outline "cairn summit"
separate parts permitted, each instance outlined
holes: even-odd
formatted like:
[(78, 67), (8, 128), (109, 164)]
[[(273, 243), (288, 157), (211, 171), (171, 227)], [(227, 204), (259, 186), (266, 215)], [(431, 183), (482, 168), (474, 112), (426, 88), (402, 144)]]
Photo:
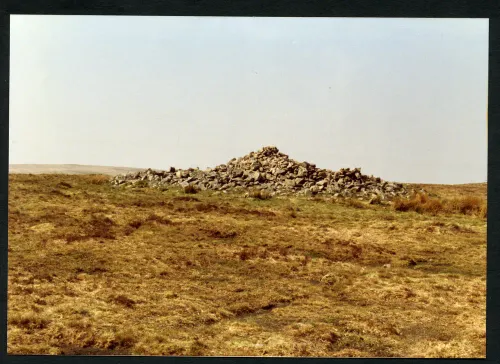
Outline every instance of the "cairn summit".
[(384, 181), (378, 177), (363, 175), (360, 168), (343, 168), (338, 171), (318, 168), (312, 163), (295, 161), (281, 151), (275, 146), (265, 146), (259, 150), (238, 158), (234, 158), (226, 163), (205, 170), (193, 169), (177, 169), (173, 167), (164, 171), (147, 170), (114, 177), (110, 183), (117, 186), (133, 186), (144, 180), (151, 187), (157, 187), (177, 185), (184, 187), (192, 185), (202, 190), (213, 190), (220, 191), (258, 189), (268, 190), (272, 194), (331, 194), (335, 196), (364, 198), (369, 199), (378, 197), (382, 200), (408, 196), (408, 192), (404, 184)]

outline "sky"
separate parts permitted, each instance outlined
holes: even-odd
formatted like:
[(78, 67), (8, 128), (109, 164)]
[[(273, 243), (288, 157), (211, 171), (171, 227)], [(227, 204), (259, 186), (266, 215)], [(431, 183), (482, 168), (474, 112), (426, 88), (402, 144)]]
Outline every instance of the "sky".
[(361, 167), (362, 173), (404, 183), (457, 183), (486, 182), (487, 173), (488, 19), (317, 18), (174, 17), (83, 16), (11, 15), (10, 50), (9, 163), (14, 164), (77, 164), (165, 169), (169, 168), (212, 167), (272, 144), (292, 159), (314, 163), (317, 167), (331, 169)]

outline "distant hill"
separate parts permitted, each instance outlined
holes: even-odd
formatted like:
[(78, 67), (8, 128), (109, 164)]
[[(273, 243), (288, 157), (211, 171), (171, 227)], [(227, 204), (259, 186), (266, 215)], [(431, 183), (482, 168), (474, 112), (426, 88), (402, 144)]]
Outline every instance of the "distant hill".
[(67, 164), (9, 164), (9, 174), (99, 174), (112, 175), (145, 170), (140, 168), (122, 167), (99, 166), (89, 165)]

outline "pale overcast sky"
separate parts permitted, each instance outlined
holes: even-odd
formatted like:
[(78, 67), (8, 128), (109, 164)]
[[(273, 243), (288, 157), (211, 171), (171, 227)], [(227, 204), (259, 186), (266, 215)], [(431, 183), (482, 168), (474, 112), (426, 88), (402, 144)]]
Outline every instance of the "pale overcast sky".
[(165, 169), (171, 166), (204, 168), (221, 164), (267, 145), (274, 145), (295, 160), (311, 162), (322, 168), (361, 167), (363, 173), (401, 182), (444, 183), (485, 182), (487, 173), (488, 19), (294, 18), (46, 16), (14, 15), (11, 19), (10, 68), (10, 163), (65, 164), (82, 164)]

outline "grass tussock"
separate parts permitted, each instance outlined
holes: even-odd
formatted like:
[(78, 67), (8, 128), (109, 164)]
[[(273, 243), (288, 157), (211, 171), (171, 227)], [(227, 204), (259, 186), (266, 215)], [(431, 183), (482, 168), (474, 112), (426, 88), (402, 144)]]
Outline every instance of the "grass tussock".
[(59, 188), (72, 188), (72, 185), (66, 182), (63, 181), (59, 182), (56, 186)]
[(455, 212), (463, 214), (470, 214), (474, 215), (475, 214), (484, 215), (483, 210), (486, 210), (486, 201), (477, 197), (471, 196), (466, 196), (464, 197), (451, 199), (446, 201), (447, 206), (449, 211)]
[(88, 224), (88, 228), (86, 236), (92, 238), (115, 239), (116, 235), (114, 232), (114, 227), (117, 225), (111, 218), (104, 216), (105, 217), (93, 215), (91, 219)]
[(220, 239), (230, 239), (234, 238), (238, 235), (237, 232), (231, 229), (217, 228), (211, 228), (205, 230), (208, 235), (209, 236), (213, 238)]
[(194, 185), (191, 184), (184, 187), (184, 193), (189, 194), (195, 194), (199, 192), (199, 188)]
[(137, 229), (141, 227), (144, 222), (145, 221), (135, 219), (135, 220), (132, 221), (128, 223), (129, 226), (135, 229)]
[(153, 214), (148, 215), (148, 216), (145, 221), (151, 222), (155, 222), (159, 224), (168, 225), (169, 225), (173, 223), (172, 220), (169, 219), (153, 213)]
[(195, 202), (199, 202), (201, 201), (197, 198), (192, 196), (177, 196), (172, 199), (175, 201), (180, 201)]
[(87, 239), (87, 237), (86, 235), (78, 234), (79, 233), (65, 232), (67, 233), (60, 234), (59, 237), (60, 238), (64, 240), (68, 243), (73, 243), (73, 242)]
[[(105, 184), (92, 184), (90, 176), (68, 175), (10, 175), (9, 179), (8, 320), (7, 350), (9, 354), (68, 355), (149, 355), (360, 357), (485, 357), (486, 245), (486, 205), (478, 209), (476, 199), (462, 200), (464, 196), (485, 198), (485, 186), (423, 186), (431, 193), (419, 200), (419, 205), (430, 206), (437, 197), (447, 214), (403, 214), (387, 206), (360, 202), (332, 203), (332, 199), (306, 196), (280, 196), (264, 201), (230, 193), (188, 195), (179, 185), (162, 192), (158, 189), (118, 188)], [(70, 195), (71, 199), (50, 193), (54, 189)]]
[(134, 308), (136, 303), (135, 300), (132, 299), (124, 295), (119, 295), (115, 296), (111, 296), (109, 300), (109, 301), (128, 308)]
[(138, 188), (145, 188), (149, 187), (149, 181), (145, 180), (141, 180), (133, 182), (133, 187)]
[(255, 258), (259, 255), (258, 249), (255, 247), (251, 247), (253, 248), (244, 248), (239, 254), (239, 259), (243, 261), (244, 261)]
[(138, 340), (137, 336), (136, 335), (131, 329), (125, 331), (117, 333), (115, 337), (115, 339), (113, 343), (114, 344), (119, 347), (124, 348), (130, 348), (134, 346), (134, 345)]
[(248, 196), (251, 198), (261, 200), (267, 200), (272, 198), (272, 195), (269, 191), (265, 190), (254, 189), (248, 192)]
[(61, 196), (65, 198), (71, 198), (71, 195), (57, 189), (52, 189), (50, 192), (51, 195), (57, 196)]
[(108, 176), (102, 175), (97, 175), (90, 178), (89, 183), (95, 185), (103, 185), (107, 183), (109, 183), (110, 178)]
[(91, 239), (116, 239), (116, 231), (117, 223), (110, 218), (100, 213), (98, 214), (93, 214), (91, 217), (84, 220), (74, 230), (62, 229), (62, 231), (57, 233), (57, 238), (62, 239), (69, 243)]
[(344, 205), (355, 208), (359, 209), (363, 209), (367, 207), (366, 204), (356, 199), (352, 198), (349, 198), (344, 200)]
[(30, 312), (22, 313), (21, 314), (17, 313), (8, 314), (8, 324), (16, 326), (25, 329), (44, 329), (48, 326), (51, 321), (48, 318), (41, 315)]
[(123, 229), (124, 234), (127, 236), (131, 235), (132, 233), (148, 223), (155, 223), (161, 225), (171, 225), (174, 223), (170, 219), (155, 213), (151, 213), (144, 219), (140, 219), (136, 218), (128, 222)]
[(380, 205), (382, 204), (382, 200), (380, 196), (379, 197), (378, 195), (374, 197), (369, 200), (369, 204), (374, 205)]
[(393, 208), (397, 211), (404, 212), (413, 211), (419, 213), (427, 213), (435, 215), (441, 213), (455, 213), (467, 215), (475, 215), (485, 218), (487, 211), (487, 204), (485, 199), (473, 196), (457, 197), (449, 199), (443, 199), (432, 197), (423, 193), (416, 193), (408, 199), (399, 198), (394, 200)]
[(480, 217), (484, 219), (488, 218), (487, 217), (487, 205), (485, 202), (482, 207), (480, 211)]

